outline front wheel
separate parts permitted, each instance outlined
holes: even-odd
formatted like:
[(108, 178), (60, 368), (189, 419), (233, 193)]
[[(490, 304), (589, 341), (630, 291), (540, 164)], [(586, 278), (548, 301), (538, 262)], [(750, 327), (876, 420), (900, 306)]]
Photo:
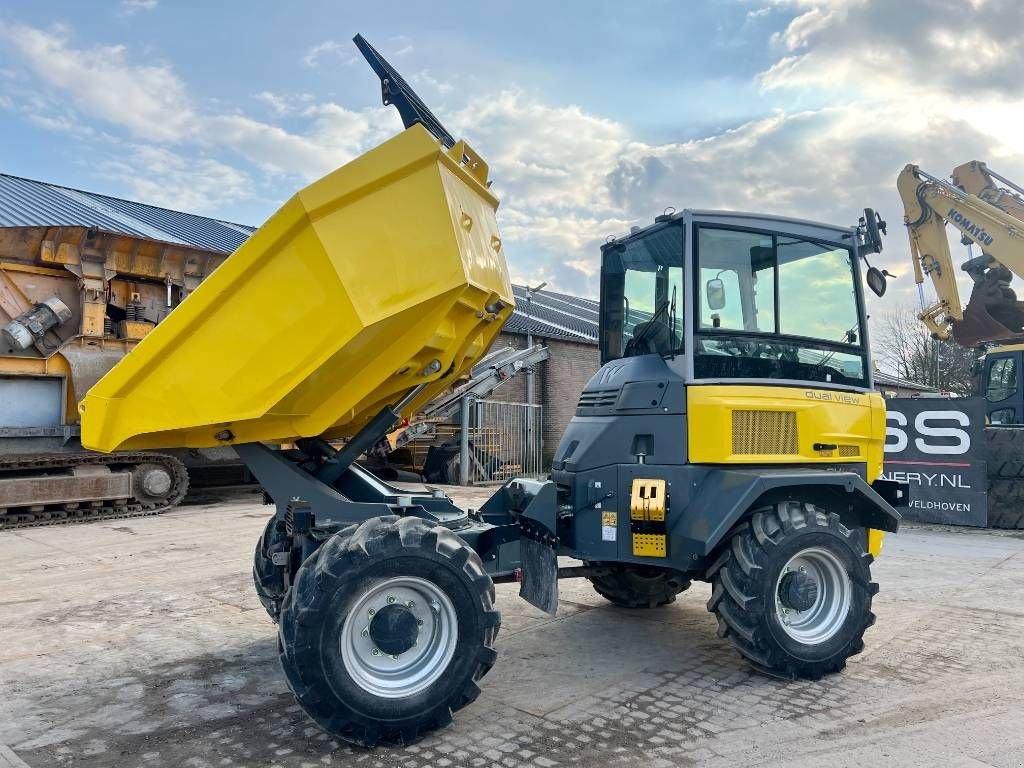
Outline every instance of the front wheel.
[(303, 709), (327, 732), (365, 747), (382, 741), (409, 744), (428, 731), (449, 723), (453, 712), (473, 701), (479, 693), (477, 683), (497, 659), (493, 646), (500, 622), (493, 584), (475, 551), (448, 529), (418, 518), (377, 517), (334, 535), (302, 564), (280, 612), (280, 658), (289, 685)]
[(860, 538), (840, 523), (839, 516), (809, 504), (785, 502), (755, 511), (751, 518), (733, 531), (708, 574), (713, 588), (708, 607), (719, 619), (719, 635), (728, 639), (745, 658), (766, 672), (788, 678), (818, 679), (825, 674), (841, 670), (849, 657), (863, 651), (863, 634), (876, 620), (870, 606), (878, 586), (871, 582), (870, 565), (873, 559), (860, 542)]

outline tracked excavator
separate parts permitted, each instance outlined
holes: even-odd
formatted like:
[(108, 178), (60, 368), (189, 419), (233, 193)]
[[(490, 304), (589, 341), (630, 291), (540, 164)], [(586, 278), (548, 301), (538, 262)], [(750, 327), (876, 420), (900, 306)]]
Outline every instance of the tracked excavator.
[[(979, 350), (977, 393), (987, 399), (986, 454), (989, 475), (988, 494), (989, 524), (994, 527), (1024, 529), (1024, 411), (1021, 374), (1024, 363), (1024, 304), (1010, 285), (1014, 277), (1024, 275), (1024, 189), (978, 160), (955, 167), (949, 183), (910, 164), (900, 173), (897, 184), (904, 206), (916, 282), (921, 296), (922, 310), (919, 317), (934, 337)], [(962, 306), (956, 279), (957, 274), (946, 233), (947, 223), (959, 231), (962, 243), (981, 252), (971, 255), (961, 266), (974, 283), (968, 303)], [(929, 278), (937, 299), (926, 305), (921, 285)]]
[(88, 393), (83, 404), (83, 442), (98, 451), (232, 445), (275, 503), (254, 557), (255, 588), (278, 629), (281, 666), (298, 703), (325, 731), (361, 745), (414, 741), (478, 697), (480, 680), (497, 661), (495, 583), (519, 582), (522, 598), (554, 615), (560, 578), (586, 578), (612, 604), (641, 609), (668, 605), (695, 580), (708, 581), (720, 635), (757, 669), (788, 678), (817, 678), (842, 670), (874, 622), (871, 565), (886, 531), (896, 532), (907, 486), (882, 479), (885, 401), (873, 388), (860, 262), (882, 246), (873, 215), (850, 227), (768, 215), (699, 210), (671, 213), (602, 246), (599, 344), (603, 365), (585, 387), (546, 480), (512, 479), (478, 509), (462, 509), (442, 492), (392, 487), (353, 461), (364, 449), (474, 366), (495, 339), (514, 304), (487, 161), (473, 147), (453, 137), (374, 48), (357, 35), (355, 43), (381, 79), (383, 102), (399, 108), (406, 130), (300, 191)]
[[(183, 498), (192, 478), (215, 483), (233, 468), (236, 477), (244, 473), (232, 451), (129, 451), (106, 455), (84, 450), (79, 441), (79, 402), (89, 388), (127, 354), (227, 257), (221, 252), (81, 225), (0, 227), (0, 529), (151, 514), (171, 508)], [(86, 198), (73, 190), (63, 190), (68, 206)], [(104, 215), (82, 205), (84, 219), (93, 213), (102, 222)], [(18, 185), (23, 181), (6, 177), (4, 183)]]

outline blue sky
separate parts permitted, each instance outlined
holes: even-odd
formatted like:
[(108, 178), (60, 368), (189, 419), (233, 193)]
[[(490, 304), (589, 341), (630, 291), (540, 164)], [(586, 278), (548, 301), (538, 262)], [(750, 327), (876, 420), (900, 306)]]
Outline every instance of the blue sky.
[(566, 291), (595, 295), (599, 243), (608, 235), (649, 220), (667, 206), (758, 210), (851, 224), (866, 204), (881, 209), (892, 225), (883, 263), (902, 277), (893, 290), (898, 298), (914, 299), (895, 177), (905, 163), (917, 162), (941, 176), (966, 159), (985, 159), (1004, 174), (1024, 181), (1024, 40), (1006, 31), (1024, 29), (1024, 4), (1007, 0), (732, 0), (693, 2), (519, 2), (500, 5), (466, 2), (373, 4), (98, 0), (91, 2), (0, 2), (0, 171), (257, 225), (301, 185), (351, 158), (400, 129), (397, 115), (379, 105), (379, 85), (349, 40), (360, 31), (394, 63), (454, 133), (466, 136), (489, 161), (503, 202), (499, 220), (516, 280), (545, 281)]

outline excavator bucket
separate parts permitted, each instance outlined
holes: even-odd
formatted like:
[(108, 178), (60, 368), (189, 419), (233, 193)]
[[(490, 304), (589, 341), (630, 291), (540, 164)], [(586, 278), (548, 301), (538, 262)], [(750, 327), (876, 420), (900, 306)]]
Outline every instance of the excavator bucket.
[(487, 164), (462, 141), (448, 147), (419, 122), (299, 192), (281, 208), (89, 392), (81, 404), (83, 445), (99, 451), (177, 447), (204, 447), (253, 442), (285, 443), (301, 437), (350, 437), (386, 407), (403, 401), (403, 414), (411, 414), (451, 385), (488, 350), (515, 303), (494, 216), (499, 201), (488, 189)]

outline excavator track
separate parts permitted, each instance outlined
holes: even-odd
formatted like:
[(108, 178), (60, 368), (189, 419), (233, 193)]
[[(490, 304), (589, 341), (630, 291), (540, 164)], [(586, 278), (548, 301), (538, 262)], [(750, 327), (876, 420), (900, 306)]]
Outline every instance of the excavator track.
[(0, 479), (22, 472), (29, 476), (46, 477), (46, 472), (70, 471), (74, 468), (93, 468), (106, 467), (121, 472), (154, 465), (165, 470), (170, 481), (167, 489), (152, 497), (137, 493), (133, 477), (131, 496), (98, 500), (0, 506), (0, 530), (6, 530), (156, 515), (175, 507), (184, 497), (188, 489), (188, 474), (185, 465), (176, 457), (158, 453), (140, 452), (105, 454), (82, 451), (78, 452), (6, 456), (0, 456)]

